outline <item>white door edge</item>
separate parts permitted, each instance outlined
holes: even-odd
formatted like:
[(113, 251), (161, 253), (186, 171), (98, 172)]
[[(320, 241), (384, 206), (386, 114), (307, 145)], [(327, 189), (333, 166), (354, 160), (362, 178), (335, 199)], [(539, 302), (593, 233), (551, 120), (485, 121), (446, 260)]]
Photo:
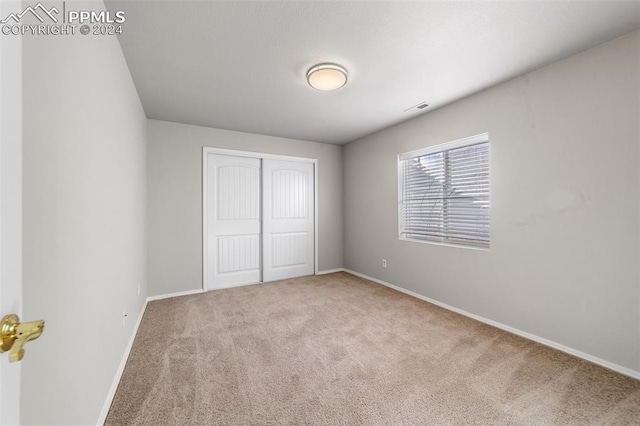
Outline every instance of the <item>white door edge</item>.
[[(3, 35), (0, 39), (0, 215), (0, 318), (13, 312), (22, 318), (22, 36)], [(9, 353), (0, 354), (0, 425), (11, 425), (20, 423), (21, 362), (9, 363)], [(4, 17), (11, 13), (19, 13), (22, 9), (22, 1), (0, 1), (0, 16)]]

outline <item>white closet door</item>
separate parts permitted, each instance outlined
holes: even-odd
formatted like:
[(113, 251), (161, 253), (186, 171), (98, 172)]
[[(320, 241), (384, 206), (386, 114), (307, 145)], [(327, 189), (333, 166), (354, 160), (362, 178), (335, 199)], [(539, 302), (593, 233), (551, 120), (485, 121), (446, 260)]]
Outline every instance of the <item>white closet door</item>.
[(314, 238), (314, 163), (263, 159), (263, 282), (314, 274), (315, 245)]
[(224, 155), (208, 154), (207, 198), (208, 230), (208, 275), (208, 290), (224, 288), (261, 281), (261, 215), (260, 200), (261, 159), (256, 158), (240, 157)]

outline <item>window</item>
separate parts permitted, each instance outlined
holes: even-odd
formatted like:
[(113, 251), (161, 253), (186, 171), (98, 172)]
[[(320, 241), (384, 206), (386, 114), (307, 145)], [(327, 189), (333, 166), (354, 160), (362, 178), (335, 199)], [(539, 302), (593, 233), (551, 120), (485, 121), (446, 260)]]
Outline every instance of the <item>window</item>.
[(488, 248), (490, 241), (490, 219), (489, 142), (487, 133), (421, 150), (399, 155), (399, 235), (401, 239), (444, 243), (457, 245)]

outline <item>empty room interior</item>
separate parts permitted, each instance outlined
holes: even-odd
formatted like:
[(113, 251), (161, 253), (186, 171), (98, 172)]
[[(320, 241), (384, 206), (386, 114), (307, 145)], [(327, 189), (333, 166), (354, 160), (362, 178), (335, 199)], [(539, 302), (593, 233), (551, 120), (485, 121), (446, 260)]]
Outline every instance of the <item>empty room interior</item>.
[(0, 424), (7, 425), (636, 425), (640, 424), (640, 1), (1, 1), (0, 6), (0, 292), (2, 353), (0, 357)]

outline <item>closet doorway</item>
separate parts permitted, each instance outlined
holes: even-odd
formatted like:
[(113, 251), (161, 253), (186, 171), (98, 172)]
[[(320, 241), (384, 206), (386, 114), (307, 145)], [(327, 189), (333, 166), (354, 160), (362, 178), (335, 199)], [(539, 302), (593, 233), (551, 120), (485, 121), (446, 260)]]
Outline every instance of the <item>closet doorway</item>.
[(204, 147), (203, 152), (203, 285), (204, 291), (310, 275), (316, 272), (316, 204), (317, 183), (316, 176), (317, 160), (211, 148)]

